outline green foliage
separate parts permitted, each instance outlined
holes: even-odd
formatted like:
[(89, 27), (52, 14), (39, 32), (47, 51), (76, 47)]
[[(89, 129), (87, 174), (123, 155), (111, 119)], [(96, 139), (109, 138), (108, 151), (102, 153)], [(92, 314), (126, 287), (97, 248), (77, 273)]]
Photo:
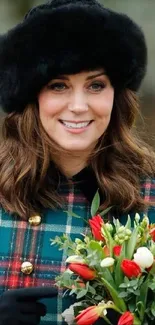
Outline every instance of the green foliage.
[(116, 286), (118, 289), (120, 285), (123, 281), (124, 276), (122, 271), (121, 269), (121, 265), (123, 258), (124, 260), (126, 248), (126, 243), (123, 243), (122, 248), (122, 250), (120, 256), (119, 256), (117, 261), (116, 262), (115, 272), (114, 275)]
[(120, 308), (120, 312), (125, 312), (126, 310), (126, 306), (122, 298), (120, 297), (119, 297), (118, 293), (110, 283), (104, 278), (101, 279), (104, 285), (109, 292), (111, 297), (112, 297), (114, 303), (118, 308), (119, 310)]
[(134, 229), (130, 238), (127, 245), (126, 258), (131, 259), (135, 250), (137, 242), (138, 231), (138, 227)]
[(123, 282), (119, 285), (120, 293), (119, 292), (119, 297), (124, 298), (125, 301), (127, 301), (131, 299), (135, 299), (138, 296), (140, 296), (140, 288), (145, 279), (145, 277), (137, 278), (130, 280), (126, 277), (125, 277)]
[(103, 211), (99, 213), (102, 217), (106, 215), (112, 208), (112, 206), (109, 207)]
[(100, 204), (100, 199), (99, 192), (97, 191), (93, 199), (91, 206), (91, 215), (92, 217), (95, 216), (95, 215), (97, 212), (99, 208)]
[(55, 243), (58, 247), (59, 245), (59, 250), (64, 250), (68, 256), (74, 254), (76, 249), (76, 243), (71, 240), (70, 237), (65, 234), (62, 235), (64, 236), (56, 236), (55, 239), (51, 239), (50, 242), (51, 240), (51, 245), (55, 245)]
[(87, 245), (85, 248), (86, 248), (87, 252), (87, 261), (90, 267), (94, 267), (99, 268), (100, 264), (100, 262), (105, 256), (102, 248), (100, 244), (98, 244), (100, 243), (94, 240), (91, 240)]

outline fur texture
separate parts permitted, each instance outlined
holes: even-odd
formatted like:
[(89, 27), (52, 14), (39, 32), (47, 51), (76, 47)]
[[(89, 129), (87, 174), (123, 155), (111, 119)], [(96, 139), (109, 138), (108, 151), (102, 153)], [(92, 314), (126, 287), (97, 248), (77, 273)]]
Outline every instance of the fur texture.
[(145, 74), (147, 58), (147, 50), (144, 35), (140, 27), (124, 14), (117, 13), (105, 8), (94, 0), (54, 0), (32, 9), (25, 17), (23, 21), (4, 35), (0, 36), (0, 103), (6, 112), (18, 111), (22, 112), (26, 105), (36, 100), (38, 93), (44, 85), (48, 83), (55, 75), (77, 73), (83, 70), (91, 70), (103, 66), (117, 92), (127, 87), (135, 91), (138, 89)]

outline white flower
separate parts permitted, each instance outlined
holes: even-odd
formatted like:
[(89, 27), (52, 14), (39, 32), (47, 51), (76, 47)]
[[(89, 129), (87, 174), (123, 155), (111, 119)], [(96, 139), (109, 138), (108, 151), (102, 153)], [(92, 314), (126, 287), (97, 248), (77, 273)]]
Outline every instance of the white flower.
[(64, 321), (69, 325), (75, 324), (74, 323), (75, 319), (74, 312), (74, 306), (81, 306), (81, 302), (78, 302), (72, 305), (62, 313), (62, 317), (66, 320)]
[(100, 264), (101, 267), (109, 267), (113, 265), (115, 261), (114, 258), (110, 257), (107, 257), (103, 259)]
[(142, 247), (138, 248), (136, 253), (134, 255), (134, 261), (142, 268), (148, 268), (153, 264), (154, 260), (153, 254), (151, 252), (147, 247)]
[(137, 222), (137, 224), (140, 220), (140, 216), (137, 212), (135, 215), (135, 219)]
[(73, 256), (69, 256), (66, 260), (66, 263), (77, 263), (86, 264), (86, 262), (81, 256), (77, 255), (71, 255)]
[(105, 316), (107, 315), (107, 309), (104, 309), (102, 313), (104, 317)]

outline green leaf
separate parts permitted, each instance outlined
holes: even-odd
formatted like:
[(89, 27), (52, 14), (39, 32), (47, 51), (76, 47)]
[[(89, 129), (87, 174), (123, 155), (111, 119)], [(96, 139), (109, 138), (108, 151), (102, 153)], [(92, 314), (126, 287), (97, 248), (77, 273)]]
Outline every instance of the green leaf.
[(128, 293), (133, 293), (134, 295), (134, 289), (132, 287), (128, 287), (130, 288), (127, 288)]
[(78, 293), (76, 297), (78, 299), (79, 299), (83, 297), (87, 294), (87, 289), (83, 289), (79, 292)]
[(102, 216), (105, 216), (112, 208), (114, 206), (111, 206), (101, 212), (98, 213)]
[(138, 233), (138, 227), (134, 229), (128, 242), (127, 243), (126, 258), (128, 259), (132, 259), (134, 251), (136, 246)]
[(155, 317), (155, 302), (153, 300), (153, 303), (151, 305), (151, 312), (154, 317)]
[(88, 244), (88, 249), (91, 249), (93, 251), (102, 251), (103, 253), (103, 250), (99, 242), (94, 240), (90, 240), (90, 242)]
[(125, 227), (126, 229), (130, 229), (131, 231), (131, 219), (129, 214), (127, 220)]
[(69, 216), (71, 216), (81, 219), (82, 217), (78, 215), (71, 211), (64, 211), (64, 213), (65, 213)]
[(64, 211), (64, 213), (65, 213), (70, 217), (74, 217), (80, 219), (81, 219), (87, 224), (89, 224), (88, 220), (87, 220), (73, 212), (74, 211)]
[(108, 323), (106, 324), (112, 325), (112, 324), (109, 319), (105, 316), (103, 317), (102, 318)]
[(97, 212), (99, 208), (100, 204), (100, 198), (98, 190), (97, 191), (93, 199), (91, 206), (91, 215), (92, 217), (95, 216), (95, 215)]
[(128, 287), (128, 284), (125, 283), (121, 283), (119, 286), (119, 288), (123, 288), (124, 289)]
[(132, 288), (128, 288), (127, 291), (137, 296), (141, 295), (140, 294), (140, 291), (139, 290), (135, 290)]
[(116, 285), (114, 281), (113, 277), (109, 269), (107, 268), (100, 268), (103, 270), (99, 273), (101, 273), (101, 277), (102, 275), (106, 280), (107, 281), (108, 281), (111, 286), (116, 289)]
[[(100, 242), (94, 241), (96, 240), (91, 240), (88, 244), (88, 249), (87, 247), (88, 251), (88, 254), (93, 254), (91, 253), (95, 252), (95, 256), (96, 254), (101, 261), (105, 256), (103, 249), (99, 243)], [(100, 262), (99, 260), (98, 262)]]
[(96, 291), (94, 287), (90, 285), (89, 284), (88, 291), (89, 292), (93, 295), (97, 294), (96, 293)]
[(123, 258), (122, 258), (118, 260), (115, 268), (115, 282), (118, 289), (120, 285), (123, 281), (123, 278), (124, 276), (120, 266)]
[(138, 279), (134, 279), (136, 280), (131, 280), (130, 282), (130, 286), (134, 287), (134, 286), (138, 284)]
[(155, 282), (151, 283), (149, 283), (149, 288), (153, 291), (155, 291)]
[(149, 273), (149, 274), (154, 276), (155, 272), (155, 263), (154, 263)]
[(98, 295), (94, 297), (95, 300), (100, 301), (104, 298), (100, 295)]
[(139, 314), (140, 320), (143, 320), (145, 310), (144, 305), (142, 301), (140, 301), (136, 303), (137, 310)]
[(128, 302), (129, 311), (132, 313), (134, 313), (135, 309), (135, 303), (131, 301)]
[(117, 295), (121, 298), (124, 298), (128, 296), (128, 293), (123, 291), (124, 292), (119, 293), (119, 295)]
[(140, 289), (141, 295), (141, 300), (143, 303), (145, 308), (146, 305), (146, 301), (147, 299), (148, 289), (149, 279), (147, 279), (142, 285)]
[(139, 299), (137, 296), (137, 305), (140, 304), (141, 304), (140, 319), (142, 322), (143, 320), (146, 307), (147, 298), (149, 285), (149, 274), (148, 277), (145, 282), (141, 285), (140, 291), (140, 295)]
[(119, 298), (118, 293), (109, 283), (107, 280), (102, 277), (101, 279), (104, 285), (108, 291), (113, 300), (114, 304), (121, 310), (119, 311), (125, 312), (127, 309), (126, 305), (123, 299), (121, 298)]
[(145, 276), (141, 276), (138, 281), (138, 286), (140, 287), (145, 279)]
[(128, 284), (131, 282), (129, 280), (125, 275), (124, 280), (124, 281), (127, 285)]
[(126, 242), (124, 242), (122, 246), (121, 254), (120, 255), (117, 262), (115, 269), (115, 282), (117, 286), (118, 289), (120, 285), (123, 281), (124, 275), (121, 269), (121, 263), (125, 256), (126, 246)]

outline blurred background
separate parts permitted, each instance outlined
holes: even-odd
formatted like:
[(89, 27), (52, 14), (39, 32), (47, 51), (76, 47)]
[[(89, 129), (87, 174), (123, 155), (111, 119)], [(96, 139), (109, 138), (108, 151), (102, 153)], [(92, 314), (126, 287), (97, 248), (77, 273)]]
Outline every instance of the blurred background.
[[(108, 7), (119, 12), (123, 12), (127, 14), (137, 22), (143, 29), (146, 36), (148, 47), (148, 65), (147, 74), (143, 83), (140, 90), (141, 107), (141, 111), (143, 115), (143, 121), (140, 117), (137, 121), (137, 126), (142, 135), (146, 141), (155, 147), (155, 0), (100, 0), (101, 3), (103, 3), (105, 7)], [(44, 3), (44, 0), (0, 0), (0, 33), (4, 33), (11, 28), (21, 20), (25, 14), (31, 7), (39, 4)], [(2, 124), (4, 116), (0, 107), (0, 122), (1, 126)]]

